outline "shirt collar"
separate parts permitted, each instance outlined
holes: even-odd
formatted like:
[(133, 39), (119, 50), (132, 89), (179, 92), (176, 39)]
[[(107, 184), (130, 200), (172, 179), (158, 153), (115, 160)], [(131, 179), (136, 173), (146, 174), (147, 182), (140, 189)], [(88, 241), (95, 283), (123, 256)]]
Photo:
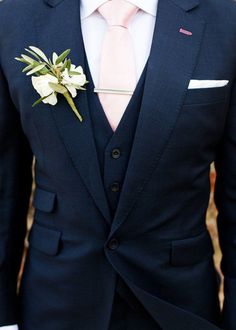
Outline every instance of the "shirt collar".
[(155, 17), (157, 12), (157, 10), (158, 0), (126, 0), (129, 2), (135, 5), (145, 12)]
[[(93, 12), (97, 10), (97, 8), (107, 1), (108, 0), (80, 0), (81, 19), (84, 19), (91, 15)], [(153, 16), (156, 16), (158, 0), (126, 0), (135, 5), (144, 11)]]

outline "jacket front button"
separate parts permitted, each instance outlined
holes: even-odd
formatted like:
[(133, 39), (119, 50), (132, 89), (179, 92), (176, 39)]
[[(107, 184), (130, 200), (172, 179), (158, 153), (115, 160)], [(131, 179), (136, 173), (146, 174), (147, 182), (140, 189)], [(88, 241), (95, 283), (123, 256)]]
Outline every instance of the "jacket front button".
[(112, 238), (108, 243), (108, 248), (111, 250), (116, 250), (119, 246), (119, 242), (116, 238)]

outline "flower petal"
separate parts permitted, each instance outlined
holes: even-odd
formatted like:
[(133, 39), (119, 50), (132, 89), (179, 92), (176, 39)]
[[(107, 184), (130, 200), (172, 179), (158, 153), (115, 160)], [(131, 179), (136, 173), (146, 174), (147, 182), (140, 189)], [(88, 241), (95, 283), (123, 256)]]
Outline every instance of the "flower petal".
[(57, 99), (57, 95), (58, 94), (54, 93), (47, 98), (42, 101), (43, 103), (52, 105), (56, 105), (58, 100)]
[(74, 71), (76, 68), (77, 67), (73, 64), (71, 64), (71, 71)]
[(73, 98), (75, 98), (77, 96), (77, 92), (75, 87), (72, 85), (66, 85), (66, 87), (70, 93)]
[(77, 66), (79, 67), (76, 67), (75, 71), (79, 72), (79, 73), (83, 74), (83, 68), (81, 66)]
[(76, 75), (71, 78), (72, 85), (73, 84), (81, 86), (84, 86), (86, 82), (86, 76), (83, 74), (79, 75)]
[(49, 86), (49, 82), (58, 83), (58, 79), (55, 77), (49, 74), (47, 74), (42, 76), (36, 77), (31, 77), (32, 83), (34, 88), (42, 98), (54, 92), (52, 88)]

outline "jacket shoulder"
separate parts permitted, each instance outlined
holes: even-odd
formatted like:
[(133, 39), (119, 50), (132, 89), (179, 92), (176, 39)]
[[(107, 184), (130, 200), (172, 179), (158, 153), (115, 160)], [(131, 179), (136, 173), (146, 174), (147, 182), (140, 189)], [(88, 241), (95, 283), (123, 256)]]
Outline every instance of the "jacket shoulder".
[(34, 8), (35, 5), (43, 2), (43, 0), (0, 0), (0, 8), (1, 8), (0, 12), (3, 12), (1, 11), (5, 9), (3, 8), (8, 8), (12, 10), (16, 13), (15, 9), (24, 8)]
[(236, 1), (234, 0), (201, 0), (200, 2), (200, 6), (202, 10), (203, 13), (205, 13), (207, 22), (215, 22), (216, 24), (220, 24), (223, 26), (228, 26), (232, 25), (232, 26), (236, 27)]
[(43, 5), (43, 0), (0, 0), (0, 23), (1, 21), (0, 30), (0, 36), (1, 38), (2, 31), (7, 31), (7, 30), (10, 26), (14, 26), (20, 28), (22, 24), (21, 25), (21, 21), (23, 21), (27, 20), (30, 25), (30, 20), (34, 20), (33, 19), (38, 8)]
[(41, 2), (43, 2), (43, 0), (0, 0), (0, 15), (1, 19), (4, 19), (4, 17), (8, 18), (9, 16), (14, 17), (20, 16), (21, 12), (26, 11), (25, 14), (28, 14), (30, 10), (36, 9), (35, 8), (35, 6), (40, 5)]
[(27, 28), (33, 25), (33, 22), (37, 13), (44, 4), (43, 0), (0, 0), (0, 23), (1, 21), (0, 28), (0, 51), (6, 42), (10, 42), (13, 43), (15, 38), (17, 38), (19, 31), (23, 31)]

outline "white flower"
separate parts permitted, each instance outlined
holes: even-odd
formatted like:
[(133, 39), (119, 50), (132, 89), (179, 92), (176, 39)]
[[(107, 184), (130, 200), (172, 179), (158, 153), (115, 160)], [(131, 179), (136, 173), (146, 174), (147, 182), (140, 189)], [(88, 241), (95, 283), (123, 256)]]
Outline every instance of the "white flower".
[(86, 77), (81, 66), (76, 67), (76, 66), (72, 64), (71, 67), (70, 71), (73, 71), (78, 73), (80, 74), (75, 75), (71, 75), (67, 68), (65, 69), (62, 74), (62, 78), (63, 78), (61, 83), (66, 87), (74, 99), (75, 96), (76, 98), (77, 93), (77, 89), (81, 89), (81, 87), (85, 85), (86, 81)]
[(41, 102), (55, 106), (58, 103), (57, 94), (62, 94), (68, 103), (70, 107), (78, 119), (82, 122), (83, 119), (76, 106), (73, 100), (77, 95), (77, 90), (86, 90), (83, 86), (87, 83), (85, 75), (81, 66), (76, 67), (75, 65), (71, 64), (71, 60), (67, 58), (71, 50), (67, 49), (59, 55), (54, 51), (52, 55), (52, 59), (48, 59), (44, 52), (38, 48), (30, 45), (30, 49), (24, 48), (31, 56), (22, 54), (20, 58), (16, 57), (15, 59), (26, 64), (26, 67), (22, 70), (29, 76), (35, 74), (36, 76), (31, 76), (32, 85), (41, 97), (33, 103), (32, 108)]
[(46, 104), (54, 105), (57, 104), (57, 95), (53, 89), (49, 86), (49, 82), (55, 83), (58, 84), (58, 79), (55, 77), (49, 74), (45, 74), (47, 75), (44, 75), (36, 77), (33, 76), (31, 77), (33, 86), (37, 92), (38, 92), (41, 97), (44, 97), (49, 96), (42, 101), (42, 102)]

